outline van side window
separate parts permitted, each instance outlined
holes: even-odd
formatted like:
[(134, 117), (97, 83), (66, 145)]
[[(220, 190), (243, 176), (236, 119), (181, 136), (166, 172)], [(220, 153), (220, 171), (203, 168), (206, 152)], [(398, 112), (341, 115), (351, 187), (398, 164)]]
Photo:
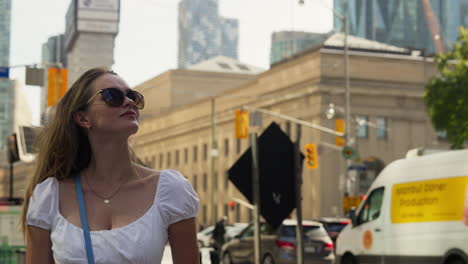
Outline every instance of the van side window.
[(384, 192), (384, 188), (382, 187), (372, 191), (365, 203), (361, 209), (357, 217), (357, 224), (359, 225), (377, 219), (380, 215)]

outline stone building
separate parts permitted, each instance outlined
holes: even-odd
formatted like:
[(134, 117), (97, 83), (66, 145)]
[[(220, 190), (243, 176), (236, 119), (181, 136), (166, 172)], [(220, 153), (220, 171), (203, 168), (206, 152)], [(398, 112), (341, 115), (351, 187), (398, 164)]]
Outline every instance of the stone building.
[[(205, 224), (212, 223), (212, 212), (216, 218), (226, 215), (233, 221), (247, 222), (251, 216), (250, 209), (238, 205), (232, 210), (228, 203), (234, 198), (244, 198), (227, 179), (226, 172), (230, 167), (249, 146), (247, 141), (236, 139), (234, 133), (234, 111), (245, 105), (267, 109), (333, 129), (336, 121), (327, 119), (325, 113), (331, 103), (344, 108), (343, 48), (337, 45), (340, 36), (332, 36), (336, 41), (327, 41), (327, 45), (310, 49), (286, 61), (273, 65), (271, 69), (258, 75), (253, 79), (218, 96), (201, 100), (159, 113), (142, 121), (140, 130), (134, 140), (135, 152), (151, 166), (158, 170), (169, 168), (180, 170), (190, 181), (200, 196), (201, 204), (198, 222)], [(437, 148), (446, 148), (448, 144), (438, 138), (430, 123), (423, 100), (424, 86), (428, 79), (436, 74), (433, 61), (409, 50), (352, 37), (350, 44), (351, 109), (354, 122), (352, 127), (355, 137), (355, 147), (364, 164), (375, 170), (396, 159), (403, 158), (408, 150), (416, 147)], [(303, 169), (303, 218), (341, 214), (341, 200), (346, 190), (344, 181), (340, 181), (345, 169), (345, 162), (338, 148), (334, 146), (335, 136), (309, 128), (302, 128), (301, 144), (318, 143), (320, 167), (316, 170)], [(215, 130), (219, 156), (215, 160), (215, 173), (211, 174), (211, 105), (215, 101)], [(360, 195), (376, 174), (358, 174), (356, 178), (348, 178), (346, 182)], [(294, 140), (295, 124), (263, 114), (263, 126), (260, 131), (273, 121), (279, 123), (286, 133)], [(214, 190), (214, 209), (211, 208), (211, 190)]]

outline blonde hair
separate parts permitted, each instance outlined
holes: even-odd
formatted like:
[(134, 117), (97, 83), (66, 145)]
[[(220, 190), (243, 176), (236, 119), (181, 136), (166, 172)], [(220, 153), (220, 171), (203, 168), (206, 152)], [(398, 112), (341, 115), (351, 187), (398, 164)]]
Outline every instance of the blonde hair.
[[(92, 155), (91, 148), (86, 134), (80, 126), (75, 122), (73, 117), (76, 112), (86, 110), (87, 102), (91, 96), (91, 86), (94, 80), (105, 74), (109, 74), (118, 75), (114, 72), (104, 68), (94, 68), (84, 72), (60, 100), (55, 108), (55, 112), (51, 120), (39, 133), (36, 139), (36, 146), (38, 153), (36, 160), (36, 169), (33, 177), (30, 181), (25, 193), (21, 220), (20, 225), (23, 234), (26, 230), (26, 217), (29, 205), (29, 200), (37, 184), (42, 182), (49, 177), (54, 177), (60, 180), (73, 177), (80, 171), (88, 166)], [(134, 160), (133, 150), (129, 149), (132, 154), (132, 160)]]

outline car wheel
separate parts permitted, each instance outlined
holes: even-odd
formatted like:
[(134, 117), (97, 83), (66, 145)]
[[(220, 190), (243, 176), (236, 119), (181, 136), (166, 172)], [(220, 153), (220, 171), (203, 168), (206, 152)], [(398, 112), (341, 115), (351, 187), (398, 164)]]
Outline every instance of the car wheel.
[(225, 252), (227, 253), (224, 253), (222, 260), (222, 264), (233, 264), (231, 260), (231, 258), (229, 252)]
[(344, 264), (358, 264), (358, 263), (354, 256), (353, 256), (349, 254), (345, 255), (342, 259), (341, 263)]
[(266, 255), (263, 260), (262, 264), (274, 264), (274, 261), (271, 255)]

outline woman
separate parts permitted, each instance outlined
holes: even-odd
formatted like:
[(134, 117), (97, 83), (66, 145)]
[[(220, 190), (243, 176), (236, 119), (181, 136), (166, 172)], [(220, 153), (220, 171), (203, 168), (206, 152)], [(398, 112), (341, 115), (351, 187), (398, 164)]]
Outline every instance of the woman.
[[(197, 196), (190, 184), (181, 174), (173, 170), (154, 171), (137, 164), (128, 142), (129, 136), (137, 132), (139, 125), (139, 112), (144, 106), (144, 97), (132, 89), (114, 72), (96, 67), (86, 72), (76, 81), (58, 104), (54, 116), (38, 137), (37, 170), (26, 193), (22, 225), (25, 232), (27, 244), (27, 263), (88, 263), (89, 252), (85, 248), (85, 239), (82, 224), (86, 219), (90, 230), (91, 249), (95, 263), (160, 263), (166, 243), (170, 242), (173, 259), (175, 264), (199, 263), (195, 226), (199, 203)], [(84, 198), (85, 219), (81, 219), (77, 195), (81, 192)]]

